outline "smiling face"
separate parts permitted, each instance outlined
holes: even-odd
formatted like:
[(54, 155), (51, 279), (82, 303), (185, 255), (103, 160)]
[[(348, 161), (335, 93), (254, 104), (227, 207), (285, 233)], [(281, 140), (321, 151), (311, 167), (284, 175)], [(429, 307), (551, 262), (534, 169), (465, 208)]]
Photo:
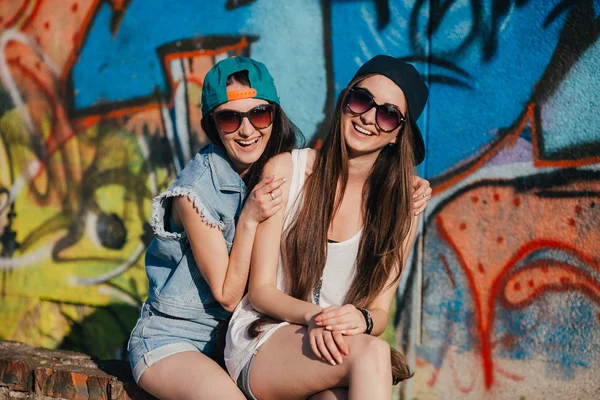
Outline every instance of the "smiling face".
[[(386, 132), (380, 129), (376, 122), (376, 107), (373, 107), (362, 114), (356, 115), (348, 111), (347, 106), (345, 106), (342, 116), (341, 127), (348, 153), (352, 157), (360, 156), (370, 154), (377, 156), (383, 147), (391, 143), (395, 143), (397, 135), (400, 133), (404, 124), (402, 124), (391, 132)], [(355, 87), (367, 90), (373, 97), (375, 102), (380, 105), (387, 104), (393, 105), (405, 115), (406, 115), (407, 104), (405, 96), (402, 90), (390, 79), (382, 75), (373, 75), (357, 83)]]
[[(232, 162), (239, 174), (243, 176), (250, 166), (260, 158), (264, 151), (272, 133), (272, 123), (266, 128), (262, 129), (258, 129), (253, 126), (247, 118), (243, 118), (240, 127), (235, 131), (231, 133), (224, 133), (217, 128), (219, 136), (229, 158)], [(231, 101), (220, 105), (214, 109), (214, 113), (224, 110), (229, 110), (241, 112), (246, 112), (260, 105), (270, 104), (267, 101), (253, 98), (248, 98)], [(248, 89), (248, 87), (237, 82), (234, 82), (227, 86), (227, 91), (235, 91)]]

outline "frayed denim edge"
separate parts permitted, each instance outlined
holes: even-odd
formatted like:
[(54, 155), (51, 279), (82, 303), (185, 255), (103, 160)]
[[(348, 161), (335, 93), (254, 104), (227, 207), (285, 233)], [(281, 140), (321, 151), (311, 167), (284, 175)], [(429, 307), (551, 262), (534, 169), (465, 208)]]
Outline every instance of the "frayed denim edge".
[(186, 195), (193, 204), (195, 208), (202, 216), (202, 220), (212, 227), (217, 227), (222, 231), (224, 230), (225, 226), (223, 222), (210, 216), (200, 198), (194, 191), (192, 188), (176, 187), (166, 191), (152, 200), (152, 227), (155, 234), (159, 237), (165, 239), (180, 239), (184, 237), (183, 233), (166, 231), (164, 225), (165, 213), (165, 209), (163, 205), (164, 199), (175, 197)]

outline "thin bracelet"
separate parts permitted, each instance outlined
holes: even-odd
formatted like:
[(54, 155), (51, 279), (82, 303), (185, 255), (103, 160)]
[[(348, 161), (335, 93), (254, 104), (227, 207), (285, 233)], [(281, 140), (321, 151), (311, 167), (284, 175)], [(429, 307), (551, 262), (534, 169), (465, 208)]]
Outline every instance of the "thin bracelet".
[(368, 309), (362, 308), (358, 308), (358, 310), (362, 313), (366, 323), (366, 330), (363, 332), (366, 334), (371, 334), (373, 327), (373, 321), (370, 313)]

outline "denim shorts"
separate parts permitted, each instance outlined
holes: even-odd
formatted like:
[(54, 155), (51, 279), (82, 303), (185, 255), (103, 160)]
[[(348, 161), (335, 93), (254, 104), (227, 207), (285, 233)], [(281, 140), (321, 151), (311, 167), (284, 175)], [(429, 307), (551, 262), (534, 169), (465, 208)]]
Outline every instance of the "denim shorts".
[(222, 320), (216, 319), (209, 314), (199, 315), (198, 319), (193, 320), (176, 318), (160, 312), (148, 304), (144, 304), (141, 310), (141, 314), (131, 334), (128, 345), (129, 359), (135, 381), (138, 383), (141, 376), (151, 365), (164, 358), (174, 354), (186, 351), (195, 351), (203, 353), (213, 359), (217, 356), (217, 327)]
[(251, 390), (250, 385), (250, 372), (254, 359), (256, 355), (256, 351), (250, 359), (242, 369), (238, 377), (237, 381), (237, 385), (243, 393), (248, 400), (258, 400), (254, 395)]

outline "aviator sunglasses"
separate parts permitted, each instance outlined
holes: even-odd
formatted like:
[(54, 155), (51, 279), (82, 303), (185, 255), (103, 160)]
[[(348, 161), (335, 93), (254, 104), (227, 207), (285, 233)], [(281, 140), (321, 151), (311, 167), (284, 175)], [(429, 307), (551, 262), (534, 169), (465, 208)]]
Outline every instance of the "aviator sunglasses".
[(355, 115), (360, 115), (365, 113), (375, 106), (376, 110), (376, 116), (375, 121), (378, 128), (384, 132), (391, 132), (405, 122), (405, 119), (403, 115), (396, 106), (387, 103), (380, 105), (376, 103), (372, 94), (366, 89), (356, 87), (354, 88), (350, 88), (346, 103), (347, 108), (349, 112)]
[(213, 117), (217, 128), (222, 132), (227, 134), (232, 133), (238, 130), (242, 124), (243, 118), (247, 117), (250, 123), (257, 129), (264, 129), (270, 126), (273, 122), (275, 107), (273, 104), (262, 104), (244, 112), (232, 110), (221, 110), (213, 113)]

